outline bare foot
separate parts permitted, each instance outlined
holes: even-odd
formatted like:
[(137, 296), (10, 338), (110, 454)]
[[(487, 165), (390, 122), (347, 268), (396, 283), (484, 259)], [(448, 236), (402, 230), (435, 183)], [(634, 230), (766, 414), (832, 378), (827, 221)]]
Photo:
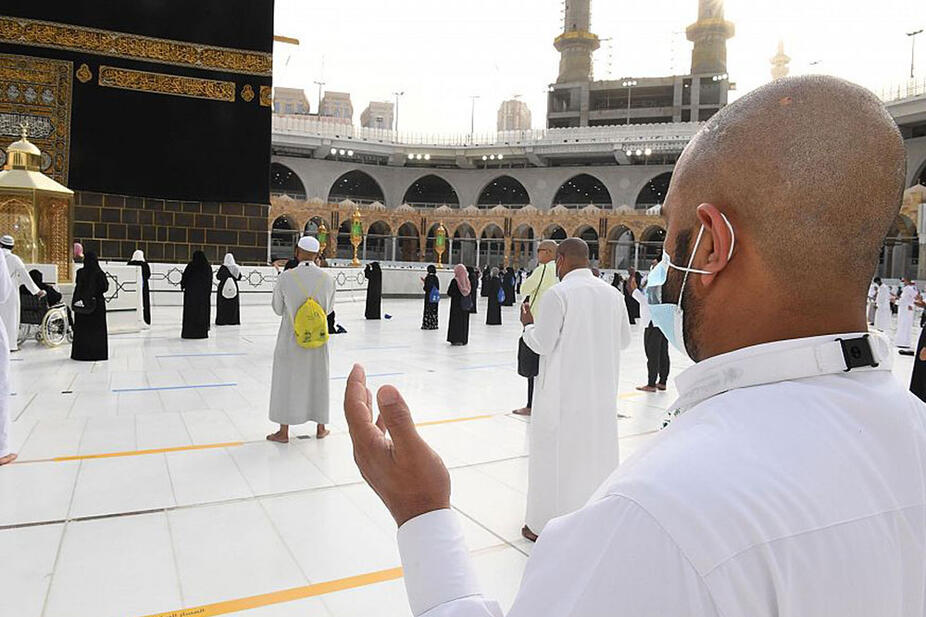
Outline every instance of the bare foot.
[(6, 465), (13, 462), (17, 459), (17, 454), (11, 453), (3, 457), (0, 457), (0, 466)]
[(330, 430), (326, 428), (322, 425), (317, 426), (316, 439), (322, 439), (330, 434)]
[(278, 431), (278, 432), (271, 434), (266, 437), (267, 440), (280, 443), (289, 443), (288, 433), (284, 433), (283, 431)]
[(646, 385), (648, 386), (642, 386), (635, 388), (639, 391), (648, 392), (656, 392), (657, 390), (656, 386), (652, 386)]
[(532, 411), (530, 407), (526, 407), (524, 408), (518, 409), (511, 412), (515, 415), (522, 416), (531, 416)]
[(532, 542), (536, 542), (538, 538), (537, 534), (533, 533), (526, 524), (521, 531), (522, 536), (528, 540)]

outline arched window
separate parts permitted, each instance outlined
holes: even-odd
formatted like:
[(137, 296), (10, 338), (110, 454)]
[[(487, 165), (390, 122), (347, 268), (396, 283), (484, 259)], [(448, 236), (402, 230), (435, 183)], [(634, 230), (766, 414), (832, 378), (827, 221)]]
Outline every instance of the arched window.
[(504, 260), (504, 234), (501, 228), (495, 224), (490, 224), (481, 232), (480, 243), (480, 264), (502, 268)]
[(279, 163), (273, 162), (270, 167), (270, 187), (271, 195), (278, 196), (287, 195), (293, 199), (302, 200), (306, 199), (306, 191), (302, 182), (296, 173), (288, 167)]
[(413, 223), (405, 223), (399, 227), (397, 234), (397, 260), (408, 262), (420, 262), (419, 249), (419, 230)]
[(514, 230), (512, 237), (512, 257), (511, 261), (513, 266), (527, 269), (535, 265), (537, 243), (533, 229), (530, 225), (522, 224)]
[(611, 254), (611, 262), (608, 267), (620, 270), (626, 270), (635, 265), (635, 239), (632, 231), (626, 227), (621, 226), (613, 229), (610, 233), (608, 241), (610, 246)]
[(600, 208), (608, 209), (612, 207), (611, 195), (602, 182), (597, 178), (588, 174), (580, 174), (568, 180), (561, 185), (553, 201), (553, 206), (562, 205), (568, 208), (582, 208), (590, 205), (594, 205)]
[(589, 257), (591, 261), (597, 261), (599, 258), (599, 249), (598, 234), (596, 230), (590, 226), (585, 226), (577, 230), (576, 237), (580, 238), (586, 242), (589, 247)]
[(667, 193), (672, 176), (672, 172), (667, 172), (650, 179), (638, 195), (635, 206), (638, 209), (647, 209), (654, 206), (663, 204)]
[(375, 202), (385, 203), (384, 194), (380, 186), (372, 176), (360, 170), (353, 170), (339, 177), (332, 186), (328, 194), (328, 203), (339, 203), (347, 199), (359, 204), (367, 204)]
[(391, 259), (391, 231), (389, 225), (382, 221), (376, 221), (370, 225), (366, 232), (364, 255), (363, 260), (384, 261)]
[(456, 228), (453, 233), (453, 240), (451, 258), (448, 263), (461, 263), (468, 266), (474, 266), (476, 263), (476, 236), (475, 231), (471, 225), (464, 223)]
[(662, 258), (664, 243), (666, 236), (666, 231), (660, 227), (649, 227), (641, 236), (638, 267), (642, 270), (649, 270), (654, 260), (657, 262)]
[(459, 199), (455, 190), (447, 181), (440, 177), (432, 174), (423, 177), (417, 180), (408, 188), (403, 199), (403, 203), (422, 208), (434, 208), (444, 205), (459, 208)]
[(530, 203), (530, 198), (526, 189), (521, 182), (508, 175), (493, 179), (483, 189), (477, 201), (477, 207), (489, 209), (501, 205), (513, 209), (520, 208)]
[(272, 260), (289, 259), (293, 257), (296, 243), (301, 234), (291, 220), (286, 216), (280, 216), (272, 223), (270, 255)]

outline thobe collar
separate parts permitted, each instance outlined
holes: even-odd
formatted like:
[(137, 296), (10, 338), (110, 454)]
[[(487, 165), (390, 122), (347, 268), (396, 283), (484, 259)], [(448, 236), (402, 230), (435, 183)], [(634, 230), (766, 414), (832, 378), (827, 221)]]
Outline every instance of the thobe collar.
[[(679, 374), (675, 381), (680, 396), (669, 409), (670, 416), (676, 416), (715, 396), (735, 389), (846, 372), (891, 371), (893, 360), (890, 343), (883, 335), (875, 333), (849, 333), (786, 340), (751, 346), (707, 359), (696, 364)], [(848, 368), (847, 351), (843, 342), (865, 337), (870, 344), (874, 365)]]
[(578, 268), (568, 273), (563, 277), (563, 281), (574, 276), (585, 276), (592, 277), (594, 276), (591, 270), (586, 267), (581, 267), (583, 268)]

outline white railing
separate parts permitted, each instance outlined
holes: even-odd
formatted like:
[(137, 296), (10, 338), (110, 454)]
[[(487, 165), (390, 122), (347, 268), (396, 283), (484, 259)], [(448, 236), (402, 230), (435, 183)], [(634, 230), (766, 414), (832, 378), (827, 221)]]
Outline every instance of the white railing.
[(336, 140), (357, 141), (402, 146), (475, 147), (527, 146), (602, 143), (610, 144), (615, 143), (674, 141), (689, 141), (704, 124), (697, 122), (647, 124), (525, 130), (475, 134), (436, 134), (395, 132), (390, 130), (366, 128), (322, 120), (314, 116), (274, 114), (272, 124), (273, 134), (312, 136)]
[(887, 102), (894, 102), (909, 98), (926, 95), (926, 78), (919, 80), (908, 80), (902, 83), (888, 85), (882, 88), (879, 95), (882, 101)]

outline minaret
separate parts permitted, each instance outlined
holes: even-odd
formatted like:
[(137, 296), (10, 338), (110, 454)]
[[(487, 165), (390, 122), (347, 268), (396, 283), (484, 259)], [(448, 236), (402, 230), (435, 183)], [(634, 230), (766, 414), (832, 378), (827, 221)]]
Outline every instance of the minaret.
[(694, 43), (692, 54), (691, 74), (727, 74), (727, 59), (726, 40), (734, 36), (735, 29), (733, 24), (724, 20), (723, 0), (699, 0), (698, 20), (686, 29), (687, 38)]
[(776, 55), (770, 59), (770, 63), (772, 64), (771, 73), (773, 80), (776, 80), (785, 77), (789, 74), (789, 63), (791, 58), (784, 53), (783, 41), (779, 40)]
[(599, 48), (600, 42), (597, 36), (590, 32), (590, 0), (565, 0), (564, 32), (554, 40), (555, 47), (561, 54), (560, 68), (557, 83), (580, 82), (592, 81), (592, 53)]

